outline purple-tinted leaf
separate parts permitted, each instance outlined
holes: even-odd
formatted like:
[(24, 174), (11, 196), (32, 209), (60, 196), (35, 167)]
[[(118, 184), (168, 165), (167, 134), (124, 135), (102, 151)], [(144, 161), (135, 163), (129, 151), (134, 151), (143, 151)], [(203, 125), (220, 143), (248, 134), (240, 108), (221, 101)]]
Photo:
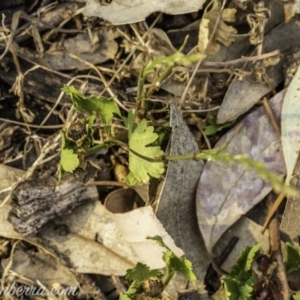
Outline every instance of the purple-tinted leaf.
[[(220, 161), (208, 162), (205, 166), (198, 185), (196, 202), (197, 210), (198, 224), (204, 239), (207, 248), (210, 252), (216, 242), (227, 229), (244, 214), (248, 212), (251, 208), (263, 199), (272, 189), (270, 184), (266, 181), (262, 180), (254, 170), (247, 170), (240, 164), (236, 163), (231, 165)], [(247, 116), (241, 122), (243, 126), (241, 130), (237, 133), (224, 151), (233, 155), (243, 154), (247, 154), (250, 159), (264, 162), (268, 170), (282, 174), (286, 173), (280, 140), (262, 106)], [(285, 91), (282, 91), (272, 98), (269, 103), (278, 122), (280, 122), (280, 114)], [(215, 147), (218, 148), (232, 135), (234, 128), (222, 137)]]

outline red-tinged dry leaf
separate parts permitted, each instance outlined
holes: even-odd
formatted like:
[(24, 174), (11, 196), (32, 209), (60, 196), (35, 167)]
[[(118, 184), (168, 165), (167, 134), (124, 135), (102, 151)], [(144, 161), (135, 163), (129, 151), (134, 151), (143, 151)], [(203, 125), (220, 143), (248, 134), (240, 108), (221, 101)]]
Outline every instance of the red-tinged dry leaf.
[[(241, 165), (236, 163), (231, 165), (220, 161), (208, 162), (205, 166), (199, 182), (196, 199), (198, 224), (204, 239), (207, 248), (210, 252), (216, 242), (227, 229), (243, 215), (259, 202), (271, 191), (271, 187), (269, 183), (262, 180), (254, 170), (247, 170)], [(237, 133), (224, 151), (233, 155), (243, 154), (247, 154), (250, 159), (264, 162), (268, 170), (282, 174), (286, 173), (280, 140), (275, 131), (263, 107), (248, 115), (242, 122), (243, 128)], [(280, 117), (281, 109), (285, 91), (282, 91), (270, 100), (270, 105), (278, 122)], [(221, 138), (215, 147), (218, 148), (232, 135), (234, 128)]]

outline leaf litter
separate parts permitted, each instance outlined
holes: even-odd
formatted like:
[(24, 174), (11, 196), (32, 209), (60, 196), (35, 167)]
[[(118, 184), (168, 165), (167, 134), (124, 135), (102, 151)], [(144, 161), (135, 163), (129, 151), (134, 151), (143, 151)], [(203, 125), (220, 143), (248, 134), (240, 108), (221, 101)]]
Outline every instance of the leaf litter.
[[(100, 201), (91, 201), (73, 209), (71, 213), (63, 217), (56, 217), (40, 230), (38, 238), (26, 238), (15, 231), (13, 226), (6, 220), (11, 205), (4, 200), (1, 217), (2, 223), (1, 235), (8, 240), (16, 238), (33, 245), (42, 253), (50, 253), (67, 268), (72, 268), (75, 272), (122, 275), (137, 262), (146, 263), (153, 267), (163, 267), (153, 244), (145, 242), (147, 236), (157, 234), (166, 238), (181, 256), (183, 251), (190, 261), (198, 280), (195, 287), (207, 298), (203, 284), (204, 275), (211, 258), (206, 252), (205, 247), (210, 251), (224, 231), (263, 198), (272, 189), (258, 174), (237, 164), (229, 165), (218, 160), (229, 160), (232, 153), (246, 162), (245, 153), (252, 159), (264, 161), (268, 169), (282, 175), (286, 172), (278, 136), (261, 107), (240, 121), (246, 124), (235, 136), (223, 152), (204, 152), (200, 158), (211, 159), (205, 166), (202, 176), (203, 161), (163, 161), (169, 145), (169, 154), (192, 156), (222, 137), (215, 147), (222, 145), (229, 135), (226, 131), (233, 124), (217, 125), (215, 112), (221, 103), (221, 112), (227, 103), (221, 101), (234, 75), (238, 78), (230, 85), (247, 82), (252, 69), (267, 68), (246, 88), (253, 93), (253, 103), (240, 110), (241, 100), (246, 103), (241, 87), (228, 90), (224, 100), (232, 98), (240, 100), (227, 108), (237, 116), (245, 112), (264, 95), (283, 80), (281, 68), (286, 56), (299, 47), (297, 40), (299, 32), (297, 17), (273, 30), (274, 25), (282, 23), (282, 15), (274, 12), (280, 5), (271, 5), (272, 13), (266, 24), (263, 48), (257, 47), (257, 56), (250, 57), (250, 44), (247, 37), (236, 34), (246, 24), (245, 20), (259, 10), (236, 3), (223, 8), (215, 0), (210, 10), (202, 16), (194, 14), (171, 17), (166, 24), (165, 15), (152, 15), (143, 23), (116, 27), (106, 22), (107, 18), (113, 22), (134, 23), (134, 18), (143, 19), (153, 11), (165, 11), (175, 13), (199, 10), (204, 3), (195, 1), (181, 6), (168, 5), (166, 1), (149, 3), (116, 0), (112, 1), (88, 1), (85, 13), (104, 13), (102, 22), (94, 18), (80, 19), (83, 6), (80, 2), (67, 6), (63, 1), (38, 12), (38, 17), (47, 22), (42, 24), (34, 15), (19, 14), (25, 21), (24, 27), (17, 30), (18, 22), (14, 19), (11, 28), (11, 38), (6, 46), (7, 50), (13, 40), (21, 46), (14, 49), (20, 65), (15, 68), (16, 60), (9, 55), (5, 55), (5, 62), (0, 68), (0, 78), (10, 86), (17, 97), (16, 115), (6, 108), (12, 120), (25, 122), (26, 133), (14, 128), (7, 139), (7, 131), (0, 132), (1, 162), (12, 163), (20, 168), (22, 163), (30, 166), (23, 178), (57, 173), (51, 166), (61, 166), (64, 172), (71, 173), (87, 185), (93, 177), (98, 187)], [(127, 184), (142, 184), (148, 194), (143, 197), (148, 207), (138, 208), (133, 200), (123, 214), (110, 214), (100, 202), (106, 198), (116, 198), (115, 211), (122, 211), (117, 198), (111, 191), (120, 191), (121, 198), (133, 197), (125, 182), (124, 178), (119, 182), (115, 181), (111, 171), (118, 163), (128, 175)], [(234, 288), (226, 290), (228, 300), (236, 297), (251, 298), (252, 284), (237, 286), (237, 274), (233, 279), (223, 279)], [(184, 25), (188, 31), (193, 20), (195, 24), (197, 39), (180, 39), (179, 30), (173, 37), (168, 29)], [(72, 124), (83, 124), (85, 132), (79, 140), (73, 138), (68, 131)], [(63, 84), (71, 85), (67, 78), (76, 83), (76, 88), (65, 86), (64, 91), (73, 98), (74, 110), (66, 97), (55, 98)], [(270, 103), (278, 122), (280, 115), (280, 102), (284, 92), (279, 92)], [(213, 53), (204, 60), (193, 82), (189, 73), (194, 67), (189, 63)], [(200, 49), (202, 56), (185, 56), (185, 48), (195, 50), (204, 42)], [(63, 127), (63, 142), (59, 150), (59, 135), (52, 125)], [(218, 209), (220, 223), (211, 223), (210, 214)], [(280, 39), (281, 63), (276, 64), (278, 51), (272, 51)], [(182, 96), (179, 109), (169, 102), (177, 101), (170, 94)], [(109, 156), (116, 153), (118, 147), (117, 164), (109, 163)], [(250, 256), (246, 271), (251, 271), (254, 255)], [(27, 134), (26, 147), (30, 147), (30, 151), (22, 149), (23, 139)], [(195, 208), (195, 191), (200, 176), (200, 184)], [(161, 193), (152, 187), (165, 182)], [(14, 274), (9, 262), (4, 272)], [(162, 83), (170, 95), (159, 92)], [(179, 292), (175, 289), (169, 298), (176, 299)], [(250, 70), (243, 67), (243, 62), (257, 62), (250, 64)], [(287, 169), (292, 174), (296, 158)], [(0, 32), (7, 36), (9, 30), (4, 26)], [(150, 205), (157, 208), (158, 222)], [(196, 210), (203, 239), (197, 227)], [(32, 268), (31, 278), (40, 277)], [(172, 43), (183, 47), (178, 53)], [(18, 248), (15, 258), (24, 255)], [(252, 83), (264, 92), (254, 91)], [(290, 120), (286, 119), (285, 127), (289, 130)], [(255, 29), (249, 35), (252, 44)], [(140, 80), (137, 86), (131, 86), (136, 79)], [(1, 120), (9, 118), (0, 112)], [(170, 285), (176, 286), (176, 275)], [(56, 155), (61, 150), (61, 163)], [(32, 47), (25, 46), (30, 38)], [(202, 134), (211, 133), (209, 140)], [(244, 268), (239, 260), (237, 268)], [(16, 186), (13, 178), (9, 185)], [(48, 79), (40, 83), (38, 78)], [(21, 155), (13, 157), (18, 150)], [(24, 266), (17, 271), (22, 274)], [(232, 293), (236, 287), (239, 294)], [(13, 16), (8, 15), (8, 24)], [(172, 20), (180, 21), (176, 26)], [(292, 105), (286, 101), (289, 110)], [(110, 131), (112, 123), (115, 131)], [(53, 14), (60, 18), (54, 20)], [(28, 94), (32, 97), (28, 103)], [(132, 186), (136, 190), (142, 187)], [(46, 254), (42, 259), (48, 260)]]
[[(247, 170), (241, 165), (236, 163), (231, 165), (218, 161), (220, 162), (207, 162), (201, 175), (197, 191), (197, 211), (198, 223), (208, 251), (212, 251), (214, 245), (220, 237), (240, 216), (245, 214), (254, 206), (258, 203), (271, 191), (271, 187), (269, 183), (257, 177), (257, 173), (254, 171)], [(242, 127), (240, 131), (235, 134), (225, 151), (233, 155), (242, 153), (248, 155), (251, 159), (263, 161), (268, 169), (273, 171), (283, 176), (286, 172), (280, 140), (263, 107), (261, 107), (244, 118), (241, 122)], [(270, 100), (270, 105), (277, 120), (279, 119), (285, 91), (279, 93)], [(220, 147), (231, 135), (233, 131), (232, 129), (219, 140), (215, 147)]]

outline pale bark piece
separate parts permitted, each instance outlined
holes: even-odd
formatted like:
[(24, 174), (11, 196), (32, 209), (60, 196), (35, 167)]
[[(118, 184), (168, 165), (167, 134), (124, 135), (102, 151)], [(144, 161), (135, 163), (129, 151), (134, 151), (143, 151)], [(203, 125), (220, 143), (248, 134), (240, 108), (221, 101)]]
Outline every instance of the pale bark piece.
[(165, 267), (165, 263), (162, 259), (163, 253), (165, 249), (158, 245), (155, 241), (147, 239), (147, 237), (152, 237), (157, 235), (161, 237), (166, 245), (179, 257), (180, 257), (184, 254), (182, 250), (176, 246), (171, 236), (166, 231), (161, 223), (157, 218), (150, 206), (146, 206), (132, 211), (128, 213), (120, 214), (109, 214), (122, 235), (123, 240), (129, 243), (138, 257), (139, 262), (147, 264), (151, 269), (156, 269)]
[(133, 267), (138, 262), (146, 264), (151, 268), (164, 268), (165, 264), (162, 259), (162, 253), (164, 249), (158, 245), (152, 240), (147, 240), (147, 236), (153, 236), (157, 235), (161, 236), (168, 247), (180, 257), (184, 253), (175, 245), (172, 239), (166, 232), (154, 214), (151, 207), (140, 208), (124, 214), (115, 214), (111, 213), (99, 202), (89, 202), (78, 207), (69, 215), (55, 219), (42, 228), (39, 236), (40, 241), (44, 246), (53, 250), (63, 259), (69, 261), (71, 267), (78, 272), (83, 273), (92, 273), (108, 275), (125, 275), (126, 270)]
[[(205, 242), (207, 249), (211, 250), (214, 245), (223, 233), (243, 215), (264, 198), (272, 189), (270, 183), (261, 179), (255, 170), (247, 170), (239, 163), (231, 164), (219, 161), (215, 161), (206, 163), (200, 179), (197, 192), (197, 214), (199, 227)], [(232, 140), (224, 151), (232, 155), (247, 154), (250, 159), (263, 162), (268, 170), (279, 174), (284, 175), (286, 171), (283, 156), (281, 142), (268, 117), (265, 112), (264, 106), (260, 108), (250, 114), (241, 121), (242, 127), (234, 136)], [(282, 91), (272, 98), (269, 103), (278, 122), (280, 118), (281, 109), (285, 91)], [(220, 139), (215, 148), (219, 147), (233, 134), (234, 128)]]
[[(249, 77), (245, 76), (240, 80), (237, 78), (232, 82), (226, 94), (217, 116), (217, 122), (220, 124), (231, 121), (235, 119), (242, 114), (246, 112), (254, 105), (265, 95), (271, 91), (271, 87), (266, 83), (258, 83), (253, 74)], [(291, 54), (299, 49), (300, 49), (300, 22), (293, 18), (289, 23), (284, 23), (274, 29), (264, 38), (263, 45), (263, 53), (271, 52), (277, 49), (286, 56)], [(269, 78), (271, 83), (274, 88), (283, 80), (283, 66), (284, 58), (281, 58), (280, 62), (274, 66), (266, 68), (266, 73)], [(253, 68), (253, 64), (248, 64), (246, 68), (248, 71)]]
[[(193, 269), (199, 280), (203, 280), (209, 263), (208, 257), (201, 235), (197, 226), (195, 199), (195, 193), (198, 180), (203, 168), (203, 162), (192, 160), (181, 160), (177, 161), (169, 161), (165, 182), (161, 192), (157, 213), (157, 217), (162, 223), (166, 230), (174, 240), (177, 246), (183, 250), (186, 256), (193, 263)], [(170, 155), (181, 155), (198, 153), (199, 151), (197, 144), (189, 129), (183, 120), (181, 113), (176, 106), (172, 103), (170, 120), (172, 129), (172, 133), (170, 151)]]
[(281, 124), (282, 142), (284, 157), (286, 165), (287, 171), (286, 183), (289, 183), (295, 167), (300, 150), (300, 66), (298, 69), (291, 82), (287, 90), (284, 100), (282, 109)]
[(300, 156), (298, 156), (298, 159), (294, 170), (293, 175), (290, 181), (290, 186), (296, 190), (296, 195), (289, 197), (288, 198), (282, 220), (281, 227), (284, 230), (290, 233), (295, 233), (299, 235), (300, 235), (299, 219), (300, 213)]
[[(88, 201), (86, 199), (84, 204), (76, 207), (72, 203), (72, 212), (60, 217), (56, 217), (43, 226), (36, 237), (25, 237), (15, 231), (13, 225), (7, 220), (11, 209), (10, 203), (7, 203), (0, 208), (0, 236), (8, 238), (25, 240), (41, 248), (45, 249), (57, 257), (67, 266), (80, 273), (91, 273), (107, 275), (125, 275), (127, 269), (132, 268), (138, 262), (142, 262), (149, 265), (152, 268), (161, 268), (165, 267), (165, 263), (161, 260), (163, 248), (159, 246), (152, 240), (146, 240), (147, 236), (161, 235), (166, 243), (179, 257), (184, 253), (174, 245), (174, 243), (155, 216), (151, 208), (149, 207), (132, 211), (127, 214), (112, 214), (98, 201)], [(0, 188), (4, 189), (14, 184), (24, 172), (16, 169), (0, 165)], [(51, 206), (57, 206), (58, 202), (53, 202)], [(51, 211), (55, 211), (55, 207), (50, 207)], [(3, 200), (5, 195), (3, 193), (0, 199)], [(37, 206), (36, 215), (40, 213)], [(30, 212), (30, 216), (34, 216), (34, 212)], [(82, 196), (86, 191), (85, 189)]]
[(202, 8), (202, 7), (206, 0), (192, 0), (188, 1), (176, 0), (154, 0), (150, 1), (146, 0), (116, 0), (112, 1), (109, 5), (101, 5), (99, 1), (93, 0), (88, 0), (85, 8), (83, 14), (87, 16), (96, 16), (104, 19), (110, 22), (115, 25), (119, 25), (133, 23), (142, 21), (149, 15), (154, 12), (160, 11), (169, 14), (183, 14), (192, 12), (197, 11)]
[(86, 201), (92, 200), (95, 201), (99, 199), (98, 192), (96, 186), (86, 186), (77, 181), (75, 178), (70, 178), (59, 185), (57, 185), (57, 180), (53, 178), (43, 180), (39, 179), (35, 180), (27, 180), (23, 181), (14, 189), (12, 197), (12, 209), (9, 215), (8, 219), (14, 226), (15, 230), (26, 236), (29, 236), (37, 233), (40, 228), (50, 220), (58, 216), (66, 214), (71, 212), (73, 208)]

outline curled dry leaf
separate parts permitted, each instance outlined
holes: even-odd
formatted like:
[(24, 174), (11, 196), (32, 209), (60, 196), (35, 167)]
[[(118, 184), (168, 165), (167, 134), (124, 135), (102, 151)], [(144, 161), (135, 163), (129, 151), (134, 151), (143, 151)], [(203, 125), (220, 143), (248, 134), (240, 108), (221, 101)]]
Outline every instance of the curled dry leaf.
[(147, 16), (154, 12), (160, 11), (169, 14), (182, 14), (197, 11), (200, 9), (205, 2), (205, 0), (194, 0), (186, 1), (182, 2), (181, 0), (151, 0), (153, 1), (145, 0), (116, 0), (112, 1), (109, 5), (104, 6), (100, 4), (100, 1), (94, 0), (88, 0), (85, 8), (83, 13), (87, 16), (96, 16), (106, 20), (110, 22), (115, 25), (118, 25), (132, 23), (143, 21)]
[(125, 188), (123, 189), (118, 189), (111, 192), (106, 198), (104, 204), (105, 208), (109, 211), (113, 213), (123, 213), (128, 212), (134, 209), (135, 201), (134, 196), (135, 198), (136, 193), (133, 189), (129, 188)]
[[(236, 163), (230, 165), (220, 161), (208, 162), (205, 166), (199, 182), (197, 193), (197, 210), (198, 224), (204, 239), (207, 249), (210, 251), (222, 234), (235, 222), (243, 215), (264, 198), (272, 189), (270, 184), (260, 178), (255, 170), (247, 170), (241, 165)], [(284, 175), (286, 171), (282, 152), (281, 143), (263, 107), (261, 107), (246, 117), (241, 121), (242, 127), (240, 131), (236, 133), (232, 140), (224, 151), (233, 155), (243, 154), (247, 154), (250, 159), (263, 162), (268, 170)], [(279, 120), (285, 91), (282, 91), (270, 100), (270, 105), (277, 120)], [(221, 138), (215, 147), (218, 148), (232, 135), (233, 129)]]
[(208, 55), (212, 55), (218, 52), (220, 48), (220, 46), (217, 41), (228, 47), (231, 43), (235, 41), (234, 34), (237, 34), (237, 30), (231, 26), (228, 25), (224, 22), (235, 22), (235, 17), (236, 9), (231, 8), (227, 8), (223, 10), (221, 18), (218, 27), (214, 36), (210, 44), (208, 46), (208, 42), (213, 31), (219, 15), (220, 13), (220, 6), (218, 1), (214, 1), (212, 9), (206, 13), (204, 15), (201, 21), (199, 30), (198, 47), (198, 51), (201, 53), (205, 53)]

